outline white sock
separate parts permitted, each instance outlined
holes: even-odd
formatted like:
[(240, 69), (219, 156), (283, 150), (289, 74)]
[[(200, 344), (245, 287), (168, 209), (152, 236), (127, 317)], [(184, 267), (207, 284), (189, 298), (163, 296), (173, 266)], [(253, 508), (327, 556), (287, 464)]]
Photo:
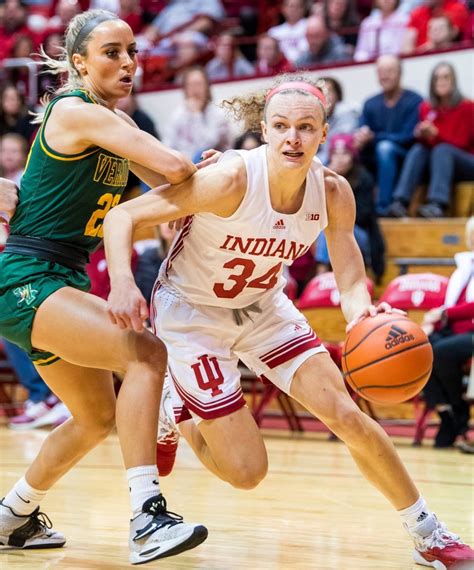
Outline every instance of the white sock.
[(424, 498), (420, 496), (418, 500), (414, 504), (407, 508), (399, 511), (398, 512), (402, 518), (403, 523), (405, 524), (409, 533), (414, 534), (415, 533), (424, 537), (432, 533), (437, 524), (437, 520), (434, 514), (428, 509)]
[(14, 486), (10, 492), (4, 498), (3, 503), (14, 511), (15, 514), (22, 515), (29, 515), (36, 509), (45, 497), (48, 491), (46, 490), (39, 490), (30, 486), (23, 476)]
[(158, 475), (158, 470), (156, 465), (149, 465), (131, 468), (127, 470), (127, 477), (129, 488), (132, 513), (134, 517), (140, 512), (145, 501), (160, 494), (160, 489)]

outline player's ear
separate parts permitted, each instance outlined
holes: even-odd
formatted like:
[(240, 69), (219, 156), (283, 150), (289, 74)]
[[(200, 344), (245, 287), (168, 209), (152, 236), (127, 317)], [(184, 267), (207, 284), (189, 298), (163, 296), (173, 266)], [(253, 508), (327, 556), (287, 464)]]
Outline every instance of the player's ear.
[(261, 124), (262, 138), (265, 143), (268, 143), (267, 128), (265, 121), (262, 120), (260, 124)]

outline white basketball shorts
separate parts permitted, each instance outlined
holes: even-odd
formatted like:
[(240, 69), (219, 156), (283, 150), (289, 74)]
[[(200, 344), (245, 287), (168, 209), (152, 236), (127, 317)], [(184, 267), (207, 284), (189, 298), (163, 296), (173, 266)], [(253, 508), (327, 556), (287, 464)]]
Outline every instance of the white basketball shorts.
[[(239, 359), (258, 376), (263, 376), (289, 395), (292, 378), (299, 366), (312, 355), (326, 350), (304, 317), (284, 294), (278, 292), (263, 299), (260, 306), (261, 313), (249, 312), (249, 317), (243, 316), (243, 322), (240, 326), (235, 322), (232, 309), (202, 305), (191, 304), (162, 286), (155, 289), (152, 313), (154, 332), (166, 345), (168, 352), (168, 371), (177, 393), (196, 422), (225, 416), (245, 406), (238, 367)], [(176, 412), (178, 407), (173, 403)]]

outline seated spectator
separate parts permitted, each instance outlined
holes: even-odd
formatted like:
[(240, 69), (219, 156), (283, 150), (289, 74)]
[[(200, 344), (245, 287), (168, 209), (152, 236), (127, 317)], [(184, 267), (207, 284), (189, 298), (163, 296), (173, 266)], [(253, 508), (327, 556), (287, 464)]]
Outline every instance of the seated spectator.
[(283, 0), (281, 11), (283, 17), (285, 21), (282, 24), (269, 28), (268, 35), (278, 40), (282, 52), (289, 61), (294, 64), (298, 58), (304, 55), (308, 50), (308, 46), (306, 38), (306, 31), (307, 19), (305, 18), (306, 12), (306, 4), (305, 0)]
[(432, 71), (430, 83), (430, 99), (422, 103), (419, 114), (419, 121), (414, 130), (418, 143), (411, 148), (405, 160), (397, 187), (394, 193), (394, 201), (389, 210), (389, 216), (400, 217), (407, 215), (407, 207), (416, 188), (428, 175), (429, 182), (426, 204), (419, 207), (418, 212), (421, 217), (443, 217), (445, 208), (449, 205), (452, 184), (456, 181), (474, 180), (474, 102), (463, 97), (459, 90), (455, 71), (451, 64), (442, 61)]
[(235, 139), (232, 148), (236, 149), (251, 150), (260, 146), (264, 143), (260, 132), (247, 131)]
[[(375, 170), (378, 189), (376, 208), (378, 215), (385, 215), (388, 207), (391, 203), (393, 191), (396, 183), (400, 165), (414, 141), (414, 128), (418, 120), (418, 109), (423, 99), (416, 93), (403, 88), (401, 84), (402, 70), (401, 61), (394, 55), (385, 55), (378, 58), (377, 63), (377, 71), (379, 83), (382, 88), (381, 93), (367, 100), (364, 105), (360, 121), (360, 127), (355, 134), (355, 143), (358, 149), (363, 151), (363, 161)], [(375, 153), (375, 164), (372, 163)]]
[(223, 111), (212, 102), (212, 97), (208, 78), (205, 70), (199, 67), (193, 67), (185, 71), (183, 78), (183, 85), (184, 103), (178, 106), (167, 124), (164, 139), (165, 144), (181, 152), (196, 162), (200, 160), (200, 156), (203, 151), (210, 148), (214, 148), (218, 150), (226, 150), (230, 145), (230, 130), (229, 123)]
[(163, 36), (167, 35), (174, 31), (194, 30), (209, 36), (214, 32), (216, 23), (220, 22), (225, 17), (225, 12), (222, 4), (220, 0), (170, 0), (148, 28), (145, 33), (148, 40), (153, 43), (157, 41)]
[(30, 143), (37, 126), (31, 124), (32, 117), (29, 114), (29, 109), (25, 102), (25, 98), (18, 90), (16, 86), (10, 83), (6, 83), (0, 91), (0, 136), (9, 133), (17, 133), (24, 137)]
[(253, 66), (241, 53), (236, 43), (236, 39), (232, 34), (224, 33), (217, 37), (215, 45), (215, 57), (208, 62), (206, 66), (206, 71), (210, 81), (234, 79), (241, 77), (254, 75), (255, 71)]
[(308, 45), (308, 51), (303, 55), (298, 58), (295, 64), (297, 68), (305, 68), (320, 64), (324, 64), (349, 59), (346, 46), (340, 37), (335, 33), (330, 31), (321, 17), (316, 16), (312, 16), (307, 20), (306, 37)]
[(293, 70), (293, 66), (283, 54), (280, 49), (278, 41), (277, 39), (265, 34), (259, 37), (257, 45), (257, 60), (255, 70), (258, 75), (276, 75), (274, 74), (289, 72)]
[(144, 26), (144, 16), (142, 8), (139, 0), (120, 0), (120, 9), (118, 13), (119, 17), (129, 25), (132, 30), (134, 34), (140, 34)]
[(452, 46), (455, 32), (449, 18), (445, 16), (432, 17), (428, 23), (427, 42), (416, 49), (418, 53), (429, 51), (441, 50)]
[(30, 36), (36, 47), (37, 41), (36, 34), (27, 26), (27, 6), (19, 0), (5, 0), (3, 7), (3, 17), (0, 22), (0, 62), (4, 59), (11, 56), (12, 49), (18, 36)]
[(327, 122), (329, 126), (328, 134), (325, 143), (320, 145), (317, 156), (325, 166), (329, 161), (329, 151), (331, 140), (334, 135), (346, 133), (353, 134), (359, 125), (360, 113), (355, 105), (343, 101), (343, 92), (341, 84), (335, 79), (331, 77), (323, 77), (324, 84), (327, 103)]
[(192, 65), (196, 65), (203, 54), (209, 53), (208, 40), (205, 35), (195, 31), (187, 30), (173, 35), (172, 44), (175, 52), (171, 62), (171, 68), (181, 72), (176, 75), (174, 81), (178, 84), (182, 83), (182, 70)]
[[(32, 38), (26, 35), (18, 35), (13, 46), (9, 57), (31, 60), (31, 56), (35, 50)], [(30, 72), (27, 65), (24, 66), (12, 68), (8, 70), (8, 75), (9, 81), (15, 85), (21, 93), (27, 94), (29, 89), (29, 78)]]
[(471, 356), (474, 343), (474, 275), (472, 269), (474, 262), (474, 217), (470, 217), (466, 225), (466, 240), (470, 251), (455, 254), (456, 269), (449, 280), (443, 307), (432, 309), (426, 313), (422, 325), (430, 340), (433, 350), (433, 369), (429, 380), (423, 391), (427, 406), (436, 409), (441, 421), (433, 447), (440, 448), (452, 447), (457, 437), (467, 432), (470, 414), (468, 402), (463, 399), (463, 367)]
[(324, 18), (327, 28), (332, 32), (338, 34), (346, 45), (352, 46), (352, 49), (347, 52), (351, 54), (357, 41), (357, 30), (359, 23), (359, 17), (356, 10), (355, 0), (324, 0), (322, 7), (322, 17)]
[(406, 35), (406, 27), (408, 20), (408, 16), (399, 10), (399, 0), (377, 0), (376, 7), (368, 17), (363, 20), (360, 26), (359, 33), (354, 55), (354, 61), (364, 61), (377, 58), (378, 56), (386, 54), (393, 54), (397, 55), (401, 53), (404, 39)]
[[(354, 234), (361, 250), (366, 266), (371, 268), (375, 277), (375, 281), (379, 283), (385, 270), (385, 262), (384, 257), (385, 247), (383, 238), (378, 224), (374, 202), (374, 189), (375, 185), (373, 177), (358, 159), (358, 153), (354, 143), (354, 137), (349, 134), (340, 134), (333, 136), (330, 145), (330, 157), (329, 168), (348, 180), (352, 188), (356, 204), (356, 217)], [(321, 256), (322, 247), (320, 242), (317, 250), (319, 263), (323, 259), (329, 259), (327, 255)]]
[(465, 34), (468, 23), (468, 11), (464, 4), (457, 0), (426, 0), (425, 4), (415, 9), (410, 16), (404, 49), (404, 53), (410, 53), (427, 42), (428, 24), (432, 17), (443, 16), (448, 17), (453, 27), (454, 33), (454, 39), (462, 38)]
[(55, 31), (63, 36), (69, 23), (74, 16), (81, 12), (81, 7), (78, 0), (59, 0), (56, 6), (54, 16), (51, 17), (47, 25), (46, 34)]
[[(51, 73), (48, 68), (43, 68), (38, 75), (38, 92), (39, 98), (42, 98), (45, 93), (53, 93), (61, 86), (61, 75), (59, 74)], [(63, 53), (63, 35), (55, 31), (50, 31), (43, 39), (42, 47), (47, 56), (53, 59), (59, 59)]]
[(8, 133), (0, 138), (0, 175), (11, 180), (19, 187), (21, 178), (23, 174), (24, 168), (26, 163), (28, 147), (26, 139), (17, 133)]

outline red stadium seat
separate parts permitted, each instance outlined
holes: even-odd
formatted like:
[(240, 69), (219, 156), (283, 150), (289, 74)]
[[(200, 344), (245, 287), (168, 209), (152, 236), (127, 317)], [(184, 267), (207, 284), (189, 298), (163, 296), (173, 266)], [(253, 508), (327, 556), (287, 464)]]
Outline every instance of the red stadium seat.
[[(322, 340), (328, 342), (334, 342), (338, 343), (343, 341), (345, 337), (345, 332), (346, 322), (340, 308), (340, 297), (333, 272), (327, 272), (314, 277), (306, 286), (300, 298), (297, 303), (298, 308), (304, 313), (312, 327)], [(373, 282), (367, 278), (367, 286), (372, 297), (374, 288)]]
[(422, 315), (428, 310), (442, 305), (444, 301), (448, 281), (447, 277), (431, 273), (422, 273), (418, 274), (408, 274), (399, 276), (390, 282), (379, 301), (385, 301), (397, 308), (407, 311), (419, 311)]

